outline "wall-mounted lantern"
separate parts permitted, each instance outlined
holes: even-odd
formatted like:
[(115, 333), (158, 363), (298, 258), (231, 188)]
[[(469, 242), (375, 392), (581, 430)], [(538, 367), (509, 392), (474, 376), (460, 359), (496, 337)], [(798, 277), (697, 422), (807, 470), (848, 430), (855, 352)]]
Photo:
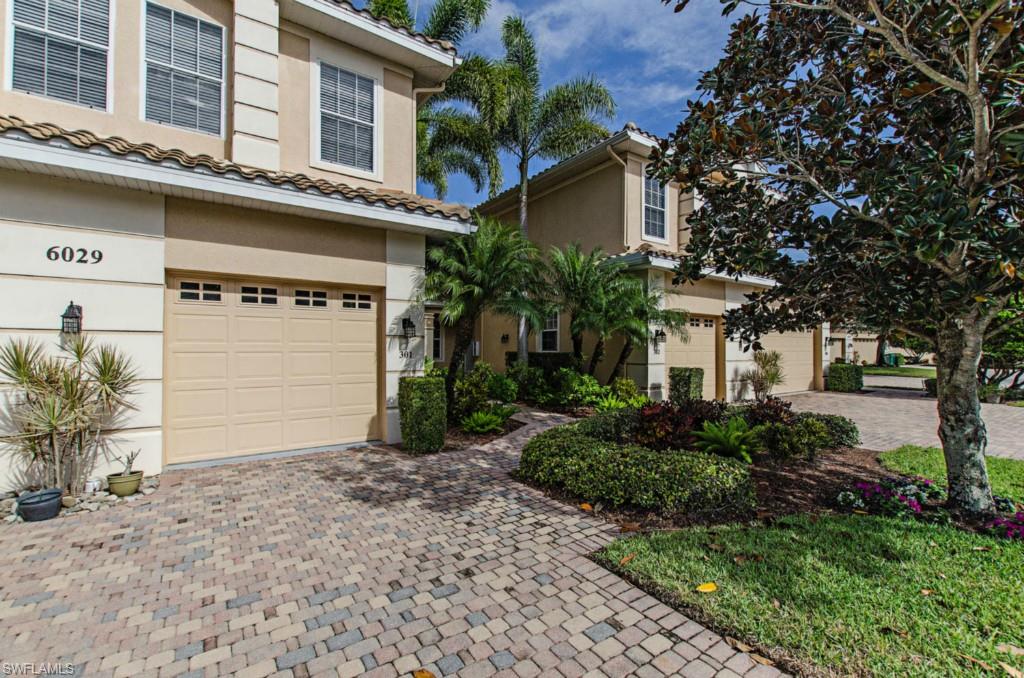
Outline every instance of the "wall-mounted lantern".
[(407, 340), (414, 338), (416, 335), (416, 326), (414, 321), (408, 317), (404, 317), (402, 320), (402, 335)]
[(500, 339), (500, 343), (503, 344), (508, 344), (510, 340), (510, 335), (506, 333), (501, 335)]
[(61, 332), (65, 334), (79, 334), (82, 330), (82, 323), (83, 315), (81, 305), (76, 305), (71, 301), (64, 312), (61, 316)]
[(659, 328), (660, 329), (655, 330), (652, 336), (653, 341), (658, 344), (666, 343), (667, 339), (667, 335), (663, 329)]

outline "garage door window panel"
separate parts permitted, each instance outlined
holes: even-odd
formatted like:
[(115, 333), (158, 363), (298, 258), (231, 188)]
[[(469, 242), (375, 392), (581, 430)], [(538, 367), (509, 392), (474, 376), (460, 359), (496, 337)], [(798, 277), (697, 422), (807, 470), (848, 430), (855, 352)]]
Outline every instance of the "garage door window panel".
[(295, 307), (300, 308), (325, 309), (328, 307), (328, 295), (326, 290), (295, 289), (293, 296), (293, 303)]
[(274, 306), (278, 305), (278, 287), (253, 286), (243, 285), (240, 288), (240, 303), (244, 305), (251, 305)]
[(372, 295), (363, 293), (347, 292), (342, 292), (342, 308), (348, 310), (372, 310), (373, 306)]
[(218, 282), (190, 281), (182, 281), (179, 283), (177, 299), (182, 302), (217, 303), (222, 303), (223, 299), (223, 284)]

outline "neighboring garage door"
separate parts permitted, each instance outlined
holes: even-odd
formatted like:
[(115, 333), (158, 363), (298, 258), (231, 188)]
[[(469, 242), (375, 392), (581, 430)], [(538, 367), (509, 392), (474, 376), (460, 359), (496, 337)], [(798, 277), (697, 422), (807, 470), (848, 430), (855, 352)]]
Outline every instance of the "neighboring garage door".
[(378, 299), (367, 291), (337, 289), (311, 283), (184, 277), (174, 277), (168, 283), (165, 341), (165, 446), (167, 463), (215, 459), (238, 455), (305, 448), (379, 438), (377, 367)]
[(786, 333), (773, 333), (761, 337), (760, 341), (764, 350), (775, 350), (780, 352), (782, 356), (782, 365), (785, 378), (784, 382), (772, 391), (778, 394), (814, 390), (814, 332), (788, 332)]
[(696, 367), (703, 368), (703, 397), (710, 400), (716, 397), (716, 319), (712, 317), (695, 315), (690, 318), (687, 329), (688, 333), (688, 342), (674, 335), (670, 335), (666, 344), (666, 379), (670, 378), (667, 370), (672, 367)]

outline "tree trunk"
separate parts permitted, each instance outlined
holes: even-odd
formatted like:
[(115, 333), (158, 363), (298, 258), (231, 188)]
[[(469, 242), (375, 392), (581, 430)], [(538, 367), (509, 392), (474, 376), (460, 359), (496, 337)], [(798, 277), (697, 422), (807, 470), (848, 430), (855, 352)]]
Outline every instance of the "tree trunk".
[(475, 318), (462, 317), (455, 325), (455, 341), (447, 372), (445, 378), (446, 412), (449, 424), (453, 424), (455, 394), (454, 390), (459, 370), (462, 366), (473, 338), (473, 329), (475, 325)]
[(979, 388), (977, 376), (985, 329), (971, 318), (962, 322), (960, 327), (954, 320), (946, 320), (939, 325), (936, 350), (939, 426), (938, 433), (942, 443), (947, 469), (950, 508), (969, 514), (981, 514), (994, 512), (994, 505), (985, 460), (987, 435), (978, 395)]
[(605, 340), (603, 337), (599, 337), (594, 347), (589, 364), (587, 373), (591, 375), (595, 374), (598, 365), (603, 359), (605, 351)]
[[(528, 239), (528, 158), (524, 153), (519, 163), (519, 219), (521, 234)], [(517, 361), (525, 366), (528, 362), (528, 330), (526, 318), (521, 316), (518, 320), (517, 343)]]
[(609, 384), (617, 378), (623, 376), (626, 363), (633, 350), (633, 343), (631, 339), (627, 338), (625, 342), (615, 365), (607, 382)]
[(880, 367), (884, 365), (884, 359), (887, 335), (882, 334), (877, 337), (876, 348), (875, 365)]
[(574, 333), (571, 338), (572, 342), (574, 363), (578, 366), (578, 369), (582, 369), (583, 361), (583, 337), (582, 333)]

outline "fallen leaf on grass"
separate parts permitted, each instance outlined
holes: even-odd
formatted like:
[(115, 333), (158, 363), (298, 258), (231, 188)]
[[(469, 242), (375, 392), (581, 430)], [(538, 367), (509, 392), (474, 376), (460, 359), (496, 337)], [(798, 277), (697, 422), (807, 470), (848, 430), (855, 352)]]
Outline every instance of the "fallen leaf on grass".
[(585, 512), (591, 512), (593, 511), (593, 507), (591, 504), (587, 503), (583, 503), (579, 505), (580, 509)]
[(734, 638), (727, 636), (725, 639), (727, 643), (735, 649), (742, 652), (749, 653), (754, 649), (750, 646)]
[(710, 543), (707, 548), (713, 551), (720, 552), (724, 550), (723, 546), (717, 543)]
[(772, 602), (772, 606), (776, 609), (781, 609), (781, 603), (778, 599), (774, 598), (773, 598), (771, 602)]
[(942, 579), (945, 580), (947, 579), (947, 576), (944, 574), (940, 572), (937, 576)]
[(1024, 656), (1024, 649), (1010, 644), (1003, 643), (996, 646), (997, 651), (1010, 654), (1014, 656)]
[(868, 515), (868, 512), (866, 511), (856, 509), (852, 511), (854, 514), (863, 515)]
[(629, 554), (624, 557), (619, 561), (619, 566), (623, 566), (627, 564), (633, 560), (638, 555), (634, 552)]
[(696, 587), (696, 591), (703, 593), (712, 593), (718, 590), (718, 586), (713, 582), (708, 582), (700, 584)]
[(1014, 667), (1007, 664), (1005, 662), (999, 661), (999, 665), (1003, 668), (1006, 673), (1013, 678), (1024, 678), (1024, 672), (1019, 670)]
[(424, 669), (418, 669), (413, 672), (413, 678), (436, 678), (435, 674), (428, 670)]
[(768, 666), (775, 666), (774, 662), (767, 658), (762, 656), (755, 653), (749, 653), (749, 657), (754, 661), (761, 664)]
[(933, 590), (927, 589), (921, 589), (920, 592), (922, 596), (929, 596), (933, 594)]
[(983, 546), (977, 546), (972, 548), (973, 551), (991, 551), (991, 547)]
[(985, 662), (979, 659), (963, 654), (958, 653), (958, 657), (959, 656), (967, 660), (972, 663), (976, 664), (989, 671), (993, 671), (992, 666)]
[(624, 523), (621, 527), (621, 532), (625, 533), (636, 532), (641, 531), (641, 525), (638, 523)]
[(909, 633), (907, 631), (890, 627), (883, 627), (879, 630), (883, 633), (897, 635), (903, 638), (909, 637)]

